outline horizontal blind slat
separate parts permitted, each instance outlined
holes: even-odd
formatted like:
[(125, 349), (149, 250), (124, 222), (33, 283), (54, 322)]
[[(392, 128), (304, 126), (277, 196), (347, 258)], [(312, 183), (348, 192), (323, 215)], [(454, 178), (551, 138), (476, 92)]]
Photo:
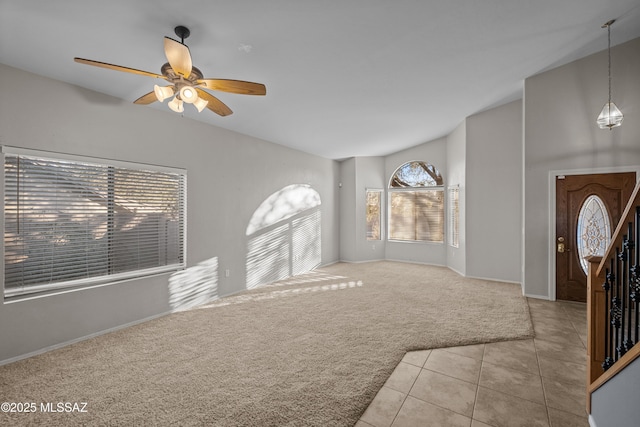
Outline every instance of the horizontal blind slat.
[(442, 189), (433, 190), (395, 191), (390, 189), (389, 220), (389, 236), (390, 240), (412, 241), (443, 242), (444, 236), (444, 199)]
[(170, 265), (183, 265), (185, 175), (177, 173), (145, 170), (143, 164), (137, 169), (100, 165), (94, 163), (5, 154), (5, 290), (13, 288), (12, 295), (21, 292), (15, 288), (23, 288), (26, 294), (29, 287), (77, 280)]

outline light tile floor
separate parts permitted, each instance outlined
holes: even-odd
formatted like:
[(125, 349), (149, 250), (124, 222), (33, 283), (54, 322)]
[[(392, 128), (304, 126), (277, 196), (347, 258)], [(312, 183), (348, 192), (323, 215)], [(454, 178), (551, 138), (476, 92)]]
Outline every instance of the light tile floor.
[(585, 409), (586, 357), (586, 304), (566, 302), (552, 302), (528, 298), (536, 338), (532, 339), (484, 344), (411, 352), (407, 353), (357, 423), (356, 427), (442, 426), (493, 427), (541, 426), (559, 427), (589, 426)]

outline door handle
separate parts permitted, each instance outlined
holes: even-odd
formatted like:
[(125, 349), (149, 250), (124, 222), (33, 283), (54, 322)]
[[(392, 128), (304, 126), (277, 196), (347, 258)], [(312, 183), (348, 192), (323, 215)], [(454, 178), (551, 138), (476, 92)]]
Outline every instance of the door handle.
[(557, 242), (557, 252), (560, 253), (568, 252), (569, 250), (570, 249), (566, 247), (564, 241), (565, 241), (564, 237), (560, 236), (562, 237), (558, 237)]

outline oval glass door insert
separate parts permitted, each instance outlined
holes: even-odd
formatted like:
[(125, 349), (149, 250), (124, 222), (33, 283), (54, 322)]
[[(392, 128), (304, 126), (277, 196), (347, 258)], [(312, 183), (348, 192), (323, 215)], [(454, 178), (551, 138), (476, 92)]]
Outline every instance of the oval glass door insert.
[(577, 243), (578, 253), (582, 269), (587, 274), (588, 268), (588, 264), (584, 257), (595, 255), (598, 256), (603, 256), (611, 238), (611, 230), (608, 212), (602, 200), (597, 195), (591, 195), (586, 199), (581, 208), (578, 216), (577, 231)]

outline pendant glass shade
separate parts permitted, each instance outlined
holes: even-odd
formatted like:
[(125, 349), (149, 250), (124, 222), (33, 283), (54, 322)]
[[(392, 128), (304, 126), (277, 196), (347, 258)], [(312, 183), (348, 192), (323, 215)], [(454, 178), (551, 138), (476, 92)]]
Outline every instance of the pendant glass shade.
[(184, 105), (183, 101), (177, 98), (177, 95), (173, 100), (168, 103), (169, 108), (173, 110), (174, 112), (181, 113), (184, 111)]
[(173, 96), (174, 92), (173, 87), (169, 86), (165, 86), (163, 87), (158, 85), (154, 85), (154, 92), (158, 100), (158, 101), (163, 102), (165, 98), (166, 99), (172, 96)]
[(597, 119), (597, 123), (600, 129), (609, 129), (620, 126), (622, 122), (624, 117), (621, 112), (613, 102), (607, 102), (604, 106), (600, 114)]
[(198, 99), (192, 104), (197, 108), (198, 112), (202, 112), (203, 109), (208, 105), (208, 101), (198, 97)]

